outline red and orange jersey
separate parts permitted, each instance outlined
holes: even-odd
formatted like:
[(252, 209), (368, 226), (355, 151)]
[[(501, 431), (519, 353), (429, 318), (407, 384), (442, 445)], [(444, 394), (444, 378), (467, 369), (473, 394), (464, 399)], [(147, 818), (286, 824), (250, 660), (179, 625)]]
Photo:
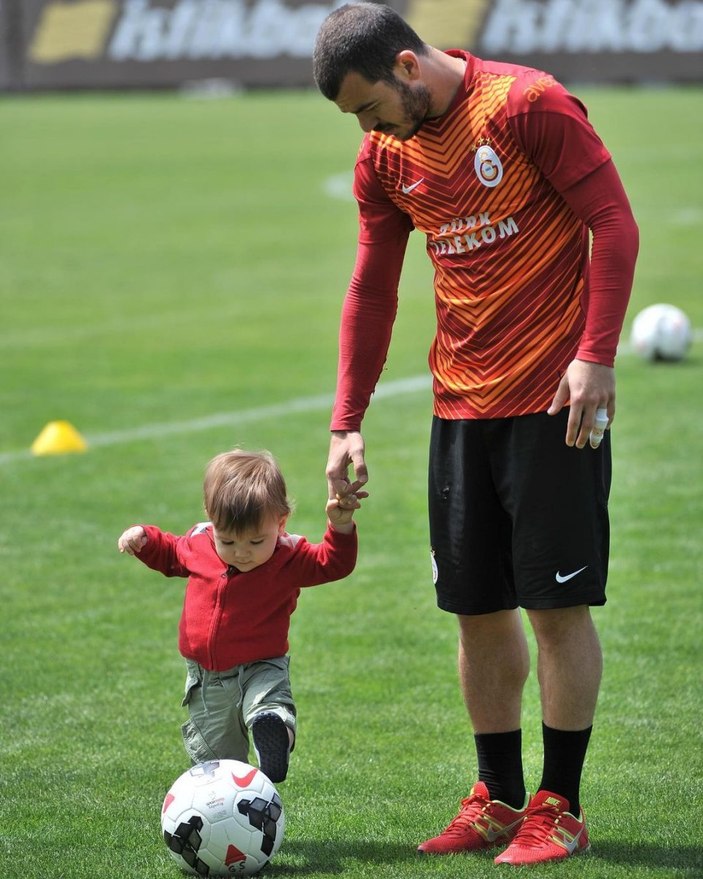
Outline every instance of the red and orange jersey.
[(608, 161), (610, 156), (588, 121), (583, 106), (551, 77), (538, 71), (479, 59), (457, 51), (468, 61), (464, 84), (446, 113), (425, 123), (417, 135), (405, 142), (374, 131), (365, 137), (356, 167), (354, 188), (360, 208), (360, 246), (405, 239), (412, 225), (426, 235), (427, 251), (434, 266), (437, 330), (428, 359), (434, 378), (435, 414), (446, 419), (508, 417), (547, 409), (565, 368), (575, 355), (584, 330), (588, 290), (589, 231), (560, 194)]

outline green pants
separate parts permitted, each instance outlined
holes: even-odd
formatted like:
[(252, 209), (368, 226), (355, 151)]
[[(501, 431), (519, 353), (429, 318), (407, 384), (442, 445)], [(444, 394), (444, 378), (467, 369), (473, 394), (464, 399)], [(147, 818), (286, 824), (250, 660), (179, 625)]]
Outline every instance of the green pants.
[(194, 764), (214, 759), (234, 759), (249, 763), (249, 730), (256, 716), (264, 712), (277, 714), (294, 733), (296, 729), (296, 710), (291, 691), (289, 673), (289, 656), (282, 656), (238, 666), (221, 672), (210, 672), (192, 660), (186, 659), (187, 674), (183, 704), (189, 710), (189, 720), (182, 725), (182, 734), (186, 751)]

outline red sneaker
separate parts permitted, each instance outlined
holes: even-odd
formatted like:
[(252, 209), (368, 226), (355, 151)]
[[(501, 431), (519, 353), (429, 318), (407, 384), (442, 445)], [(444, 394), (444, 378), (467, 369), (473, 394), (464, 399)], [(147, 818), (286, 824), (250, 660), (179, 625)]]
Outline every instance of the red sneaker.
[(460, 812), (442, 833), (418, 846), (418, 852), (425, 854), (444, 854), (471, 851), (490, 848), (510, 841), (518, 829), (526, 813), (527, 801), (522, 809), (516, 810), (498, 800), (491, 800), (486, 785), (482, 782), (477, 782), (473, 787), (469, 797), (462, 800)]
[(582, 809), (578, 819), (568, 811), (569, 807), (568, 800), (551, 792), (542, 790), (535, 795), (530, 802), (523, 822), (509, 846), (495, 860), (496, 864), (504, 863), (514, 865), (532, 864), (565, 858), (576, 853), (587, 851), (590, 846), (584, 813)]

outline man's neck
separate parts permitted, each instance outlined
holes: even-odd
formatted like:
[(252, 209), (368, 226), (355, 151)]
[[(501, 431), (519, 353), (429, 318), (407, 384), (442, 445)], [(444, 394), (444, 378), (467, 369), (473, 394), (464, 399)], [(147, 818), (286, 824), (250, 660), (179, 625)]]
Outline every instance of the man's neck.
[(429, 53), (425, 58), (425, 80), (432, 96), (430, 112), (430, 118), (436, 118), (443, 115), (450, 107), (459, 89), (463, 83), (467, 64), (465, 58), (453, 56), (431, 47)]

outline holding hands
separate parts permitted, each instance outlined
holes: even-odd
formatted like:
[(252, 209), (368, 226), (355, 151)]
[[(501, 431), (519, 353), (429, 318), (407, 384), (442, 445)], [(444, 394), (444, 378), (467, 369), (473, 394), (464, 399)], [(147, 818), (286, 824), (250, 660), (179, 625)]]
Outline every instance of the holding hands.
[[(364, 440), (358, 431), (341, 432), (333, 431), (332, 435), (326, 473), (327, 474), (329, 499), (326, 509), (329, 521), (336, 530), (350, 532), (352, 528), (353, 511), (360, 508), (360, 500), (368, 497), (368, 492), (362, 489), (368, 478), (364, 455)], [(348, 475), (348, 470), (351, 465), (354, 469), (355, 481), (351, 482)]]
[(361, 507), (360, 500), (368, 496), (368, 493), (364, 491), (359, 491), (356, 493), (338, 494), (333, 498), (329, 499), (326, 506), (326, 511), (329, 522), (335, 530), (345, 533), (350, 533), (353, 528), (353, 512)]

